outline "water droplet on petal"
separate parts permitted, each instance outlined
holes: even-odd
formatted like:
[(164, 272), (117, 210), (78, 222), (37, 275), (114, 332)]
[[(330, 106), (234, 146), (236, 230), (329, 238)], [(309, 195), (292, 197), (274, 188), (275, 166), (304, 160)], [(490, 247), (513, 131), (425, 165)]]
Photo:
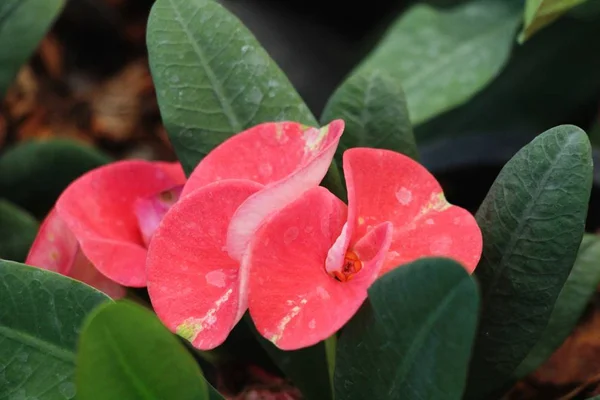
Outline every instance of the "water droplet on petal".
[(405, 206), (411, 203), (412, 199), (412, 192), (406, 188), (405, 187), (401, 187), (400, 189), (396, 191), (396, 198), (400, 204)]

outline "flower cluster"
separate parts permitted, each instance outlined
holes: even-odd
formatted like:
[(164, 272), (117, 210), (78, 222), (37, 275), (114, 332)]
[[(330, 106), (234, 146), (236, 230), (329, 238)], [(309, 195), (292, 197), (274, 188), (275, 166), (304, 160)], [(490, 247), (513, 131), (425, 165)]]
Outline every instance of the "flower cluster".
[(146, 286), (157, 317), (169, 328), (200, 349), (212, 349), (222, 343), (247, 310), (261, 334), (282, 349), (290, 350), (310, 346), (330, 336), (345, 324), (365, 300), (368, 287), (382, 274), (425, 255), (455, 258), (471, 273), (481, 256), (482, 240), (479, 228), (470, 212), (446, 202), (440, 185), (424, 167), (404, 155), (381, 149), (353, 148), (343, 153), (343, 167), (348, 193), (348, 206), (326, 189), (319, 186), (332, 161), (343, 130), (343, 121), (337, 120), (320, 129), (291, 122), (264, 123), (236, 135), (218, 146), (201, 161), (186, 181), (179, 164), (121, 161), (90, 172), (69, 185), (44, 223), (26, 262), (77, 278), (115, 296), (123, 295), (122, 286), (139, 287)]

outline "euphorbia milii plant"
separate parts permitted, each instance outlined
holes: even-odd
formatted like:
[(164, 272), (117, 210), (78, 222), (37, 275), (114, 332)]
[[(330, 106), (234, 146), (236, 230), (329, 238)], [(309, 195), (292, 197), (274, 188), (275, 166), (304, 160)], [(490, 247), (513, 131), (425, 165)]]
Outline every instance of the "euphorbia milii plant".
[(403, 155), (389, 151), (364, 148), (348, 150), (344, 155), (344, 168), (348, 189), (349, 207), (327, 190), (317, 186), (326, 173), (342, 133), (343, 122), (338, 120), (319, 130), (292, 123), (263, 124), (233, 137), (218, 147), (199, 164), (184, 187), (182, 199), (168, 211), (156, 232), (148, 253), (148, 291), (157, 314), (166, 325), (201, 349), (210, 349), (222, 343), (249, 306), (250, 314), (261, 334), (284, 350), (309, 346), (330, 336), (348, 321), (366, 298), (368, 288), (376, 278), (399, 265), (426, 256), (446, 256), (460, 261), (469, 272), (473, 271), (481, 254), (482, 240), (480, 231), (471, 213), (447, 202), (437, 181), (423, 166)]
[[(236, 2), (209, 0), (153, 0), (145, 37), (148, 53), (133, 55), (147, 60), (152, 83), (143, 101), (155, 115), (133, 110), (126, 131), (165, 132), (162, 154), (172, 151), (179, 161), (108, 160), (121, 154), (54, 139), (17, 144), (15, 151), (0, 149), (0, 398), (104, 400), (149, 398), (181, 400), (280, 398), (316, 400), (491, 400), (522, 395), (519, 389), (545, 373), (537, 368), (555, 352), (583, 315), (600, 282), (600, 237), (588, 234), (598, 228), (590, 192), (600, 184), (594, 166), (593, 133), (568, 124), (541, 133), (555, 121), (575, 119), (589, 125), (589, 111), (597, 108), (597, 63), (572, 63), (578, 53), (597, 54), (583, 38), (599, 30), (592, 18), (563, 21), (547, 29), (555, 33), (513, 52), (519, 24), (536, 27), (557, 1), (465, 0), (455, 7), (438, 7), (430, 1), (408, 2), (395, 23), (386, 16), (387, 31), (365, 59), (347, 67), (348, 75), (328, 97), (328, 79), (308, 79), (315, 100), (309, 106), (284, 72), (292, 63), (301, 70), (317, 72), (319, 65), (302, 65), (318, 59), (330, 70), (327, 57), (305, 57), (310, 46), (291, 50), (299, 61), (278, 65), (229, 7)], [(9, 1), (0, 4), (0, 37), (21, 42), (0, 64), (0, 82), (8, 108), (0, 116), (0, 146), (38, 135), (39, 110), (15, 113), (20, 83), (9, 89), (11, 76), (24, 80), (16, 61), (31, 57), (36, 36), (48, 31), (64, 1), (48, 0), (42, 12), (32, 12), (43, 2)], [(580, 70), (581, 78), (561, 81), (559, 103), (546, 101), (539, 80), (513, 71), (533, 54), (543, 54), (549, 71), (573, 78), (564, 67)], [(567, 385), (546, 397), (593, 396), (598, 392), (586, 377), (584, 386)], [(48, 58), (43, 50), (30, 67), (47, 92)], [(90, 94), (129, 80), (107, 74)], [(281, 19), (287, 15), (233, 10), (243, 18)], [(529, 143), (517, 152), (518, 140), (505, 141), (508, 127)], [(468, 154), (502, 148), (483, 161)], [(92, 77), (87, 71), (70, 66), (63, 72)], [(342, 14), (339, 9), (323, 20), (329, 26)], [(552, 40), (564, 25), (568, 30), (559, 44)], [(448, 200), (434, 175), (442, 177)], [(53, 118), (42, 118), (55, 133)], [(534, 51), (546, 42), (550, 52)], [(116, 96), (102, 96), (104, 106)]]

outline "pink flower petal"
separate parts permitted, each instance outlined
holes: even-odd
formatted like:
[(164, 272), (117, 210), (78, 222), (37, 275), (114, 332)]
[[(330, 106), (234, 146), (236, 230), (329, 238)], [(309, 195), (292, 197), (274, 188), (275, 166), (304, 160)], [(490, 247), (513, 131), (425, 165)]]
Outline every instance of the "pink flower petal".
[(138, 198), (134, 203), (134, 210), (142, 236), (145, 245), (148, 246), (153, 235), (165, 214), (175, 203), (179, 198), (184, 185), (178, 185), (178, 186), (150, 196)]
[(92, 170), (74, 181), (63, 193), (58, 200), (56, 206), (57, 213), (61, 217), (78, 240), (83, 252), (100, 272), (114, 281), (126, 286), (139, 287), (145, 286), (145, 269), (146, 249), (134, 211), (134, 203), (138, 198), (147, 197), (183, 183), (175, 179), (171, 173), (165, 172), (164, 167), (147, 161), (121, 161)]
[[(301, 142), (304, 155), (300, 163), (284, 178), (268, 185), (264, 189), (250, 197), (243, 203), (233, 216), (228, 232), (227, 241), (227, 248), (231, 256), (240, 260), (253, 235), (263, 221), (270, 215), (296, 199), (304, 192), (318, 185), (326, 174), (334, 155), (344, 127), (343, 121), (337, 120), (320, 129), (312, 128), (304, 131)], [(284, 154), (279, 154), (278, 157), (284, 157)]]
[(79, 248), (76, 254), (75, 260), (71, 270), (70, 277), (85, 283), (99, 290), (114, 299), (125, 297), (126, 293), (126, 288), (112, 281), (108, 278), (99, 272), (87, 258)]
[(469, 273), (473, 272), (479, 261), (482, 250), (482, 236), (474, 218), (468, 211), (456, 206), (451, 206), (442, 210), (431, 210), (424, 217), (416, 219), (407, 226), (398, 228), (394, 233), (393, 243), (387, 255), (382, 274), (400, 265), (408, 263), (422, 257), (448, 257), (460, 261)]
[(26, 264), (66, 275), (70, 274), (79, 246), (77, 240), (68, 228), (64, 221), (58, 217), (55, 209), (52, 209), (42, 223), (35, 239), (31, 247), (25, 262)]
[(184, 196), (196, 189), (213, 182), (225, 179), (247, 179), (265, 185), (281, 180), (315, 158), (319, 153), (332, 145), (336, 146), (343, 129), (343, 121), (339, 120), (331, 123), (329, 130), (321, 130), (294, 122), (270, 122), (257, 125), (228, 139), (209, 153), (199, 164), (191, 174), (182, 194)]
[(125, 289), (121, 286), (99, 273), (80, 250), (75, 237), (53, 209), (44, 220), (27, 257), (26, 264), (62, 274), (90, 285), (114, 298), (119, 298), (125, 296)]
[(183, 185), (186, 181), (186, 177), (182, 167), (179, 162), (174, 162), (154, 161), (152, 163), (160, 168), (172, 178), (177, 183)]
[(239, 262), (230, 257), (225, 248), (226, 233), (232, 215), (243, 201), (261, 188), (260, 184), (245, 180), (227, 180), (207, 185), (180, 199), (166, 215), (158, 228), (150, 245), (147, 258), (148, 290), (154, 308), (158, 316), (167, 327), (188, 340), (198, 349), (211, 349), (222, 343), (241, 316), (238, 311), (239, 281)]
[(281, 349), (292, 350), (312, 345), (332, 335), (352, 317), (367, 296), (367, 289), (377, 276), (391, 239), (391, 224), (385, 223), (377, 227), (352, 248), (362, 262), (362, 268), (353, 279), (346, 282), (339, 282), (325, 271), (325, 262), (328, 251), (340, 233), (346, 218), (346, 206), (326, 189), (319, 187), (310, 190), (267, 220), (261, 227), (252, 241), (248, 252), (249, 284), (249, 307), (251, 316), (259, 332)]
[(344, 170), (348, 189), (349, 207), (349, 215), (348, 222), (351, 238), (360, 237), (383, 221), (391, 221), (394, 226), (393, 240), (382, 273), (389, 271), (400, 264), (409, 262), (421, 257), (434, 256), (449, 257), (461, 262), (470, 273), (474, 270), (481, 256), (482, 246), (481, 232), (474, 218), (468, 211), (448, 203), (438, 182), (423, 166), (408, 157), (392, 151), (363, 148), (354, 148), (344, 152)]

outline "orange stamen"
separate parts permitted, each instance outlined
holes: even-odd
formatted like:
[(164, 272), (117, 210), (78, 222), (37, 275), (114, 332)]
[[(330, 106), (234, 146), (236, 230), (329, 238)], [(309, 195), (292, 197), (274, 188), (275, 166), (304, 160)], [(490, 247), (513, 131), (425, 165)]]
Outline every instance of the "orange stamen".
[(347, 251), (342, 265), (341, 270), (332, 272), (334, 278), (342, 282), (346, 282), (354, 278), (354, 275), (359, 272), (362, 268), (362, 263), (354, 251)]

